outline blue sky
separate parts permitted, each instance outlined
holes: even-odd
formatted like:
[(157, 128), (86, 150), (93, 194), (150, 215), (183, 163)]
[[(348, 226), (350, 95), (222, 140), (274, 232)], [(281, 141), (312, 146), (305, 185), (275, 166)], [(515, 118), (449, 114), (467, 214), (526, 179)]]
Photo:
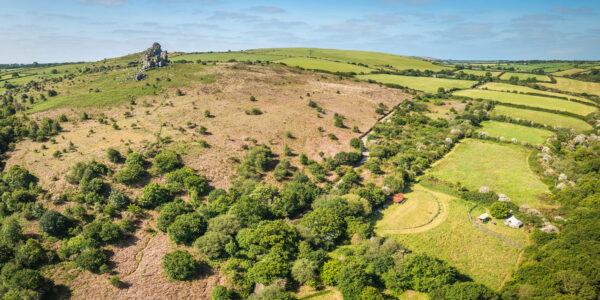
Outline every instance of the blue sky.
[(141, 51), (157, 40), (167, 51), (218, 51), (276, 47), (313, 47), (378, 51), (406, 55), (454, 59), (600, 59), (600, 1), (506, 0), (502, 1), (410, 0), (333, 1), (327, 0), (277, 1), (200, 0), (3, 0), (0, 6), (0, 63), (61, 62), (65, 61), (96, 60)]

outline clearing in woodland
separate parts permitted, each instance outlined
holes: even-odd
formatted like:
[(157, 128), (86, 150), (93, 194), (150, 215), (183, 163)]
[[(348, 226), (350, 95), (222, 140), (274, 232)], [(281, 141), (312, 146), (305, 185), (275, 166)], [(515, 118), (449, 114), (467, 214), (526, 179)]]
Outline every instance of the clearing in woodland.
[(439, 225), (422, 232), (398, 234), (388, 234), (379, 228), (380, 224), (392, 224), (401, 220), (393, 219), (391, 215), (384, 214), (383, 218), (376, 224), (376, 232), (380, 235), (394, 238), (413, 251), (426, 253), (444, 260), (454, 266), (461, 272), (493, 289), (499, 289), (505, 278), (514, 268), (520, 255), (521, 249), (505, 242), (477, 228), (470, 223), (467, 214), (473, 204), (464, 200), (439, 192), (427, 189), (419, 185), (415, 185), (414, 190), (424, 190), (447, 203), (448, 207), (448, 214)]
[(538, 208), (544, 206), (541, 196), (547, 191), (547, 186), (541, 182), (531, 170), (528, 164), (528, 157), (531, 151), (527, 148), (519, 145), (501, 144), (494, 142), (469, 139), (460, 143), (445, 157), (434, 165), (428, 174), (447, 182), (454, 183), (459, 182), (471, 190), (476, 190), (483, 186), (489, 186), (494, 192), (506, 194), (517, 205), (527, 205)]

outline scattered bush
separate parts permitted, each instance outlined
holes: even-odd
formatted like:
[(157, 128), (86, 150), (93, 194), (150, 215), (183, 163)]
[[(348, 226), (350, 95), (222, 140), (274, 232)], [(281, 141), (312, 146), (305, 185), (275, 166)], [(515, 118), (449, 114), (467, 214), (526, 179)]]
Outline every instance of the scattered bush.
[(181, 168), (183, 164), (179, 156), (175, 153), (171, 151), (163, 151), (155, 156), (153, 162), (154, 167), (158, 174), (163, 174)]
[(167, 277), (173, 280), (186, 280), (190, 279), (194, 276), (199, 273), (200, 269), (200, 263), (194, 259), (190, 253), (184, 250), (176, 250), (166, 254), (163, 258), (162, 265), (164, 271)]
[(60, 236), (64, 235), (67, 231), (71, 223), (69, 219), (58, 212), (53, 210), (50, 210), (45, 212), (42, 216), (39, 221), (39, 229), (53, 236)]

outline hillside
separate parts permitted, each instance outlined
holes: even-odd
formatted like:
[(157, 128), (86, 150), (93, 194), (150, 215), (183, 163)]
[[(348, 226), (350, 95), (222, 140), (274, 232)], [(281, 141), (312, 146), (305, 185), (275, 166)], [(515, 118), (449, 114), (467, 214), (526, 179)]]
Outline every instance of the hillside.
[(205, 299), (454, 299), (459, 294), (475, 299), (595, 299), (600, 291), (594, 278), (600, 268), (596, 253), (598, 218), (599, 96), (594, 83), (570, 78), (563, 68), (590, 68), (595, 65), (569, 62), (441, 64), (412, 57), (373, 52), (309, 48), (276, 48), (229, 52), (168, 54), (156, 43), (147, 51), (95, 62), (20, 67), (0, 70), (2, 175), (0, 179), (2, 224), (0, 228), (1, 294), (6, 298)]

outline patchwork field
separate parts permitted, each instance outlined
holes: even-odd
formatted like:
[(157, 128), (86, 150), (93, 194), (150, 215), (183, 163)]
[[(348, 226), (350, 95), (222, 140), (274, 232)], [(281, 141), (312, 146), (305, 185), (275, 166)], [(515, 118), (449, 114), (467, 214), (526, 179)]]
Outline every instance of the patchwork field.
[(588, 71), (588, 69), (576, 68), (573, 68), (569, 69), (552, 73), (552, 75), (559, 76), (571, 75), (579, 73)]
[(325, 59), (344, 62), (362, 63), (370, 67), (387, 66), (400, 70), (411, 69), (440, 71), (449, 67), (440, 66), (418, 58), (411, 57), (377, 52), (364, 51), (346, 50), (321, 49), (317, 48), (274, 48), (272, 49), (260, 49), (250, 50), (254, 53), (258, 53), (276, 55), (281, 55), (295, 57), (308, 57)]
[(469, 140), (459, 143), (446, 157), (436, 163), (428, 173), (442, 180), (453, 183), (459, 182), (472, 190), (476, 190), (483, 186), (487, 186), (496, 192), (506, 194), (517, 205), (527, 204), (533, 207), (540, 207), (545, 205), (539, 196), (547, 191), (546, 185), (542, 183), (530, 169), (527, 160), (531, 150), (519, 145), (501, 144), (478, 140)]
[(504, 72), (500, 77), (500, 79), (504, 80), (508, 80), (512, 77), (518, 77), (520, 81), (521, 80), (525, 80), (529, 78), (534, 78), (538, 81), (546, 82), (551, 81), (549, 77), (545, 75), (541, 75), (525, 73), (509, 72)]
[(554, 134), (552, 131), (536, 128), (520, 125), (503, 122), (489, 121), (481, 122), (482, 127), (480, 131), (483, 131), (488, 133), (490, 137), (504, 137), (508, 140), (515, 138), (520, 142), (522, 141), (526, 141), (532, 144), (543, 144), (547, 138)]
[(520, 93), (535, 93), (540, 94), (557, 97), (565, 97), (569, 99), (573, 99), (585, 102), (592, 104), (596, 104), (595, 102), (589, 99), (583, 97), (579, 97), (566, 94), (558, 93), (549, 91), (545, 91), (539, 90), (524, 86), (507, 84), (508, 83), (492, 82), (488, 82), (478, 87), (478, 88), (506, 92), (512, 92), (516, 91)]
[(437, 93), (438, 88), (442, 87), (447, 90), (452, 89), (464, 89), (472, 87), (477, 81), (462, 80), (428, 77), (423, 77), (405, 76), (385, 74), (370, 74), (368, 75), (358, 75), (357, 78), (366, 80), (369, 79), (382, 83), (387, 83), (396, 84), (418, 90), (424, 91), (430, 93)]
[(502, 73), (500, 71), (496, 71), (478, 70), (472, 70), (465, 69), (461, 70), (454, 73), (459, 73), (461, 72), (478, 76), (484, 76), (489, 72), (491, 73), (492, 77), (496, 77)]
[(564, 128), (571, 128), (580, 132), (593, 129), (591, 125), (582, 120), (562, 115), (538, 111), (522, 109), (498, 105), (497, 105), (491, 113), (495, 115), (504, 115), (509, 116), (514, 119), (519, 119), (528, 120), (537, 123), (552, 126), (556, 126)]
[(539, 83), (542, 85), (547, 87), (565, 91), (576, 93), (584, 93), (598, 95), (600, 96), (600, 83), (588, 82), (580, 81), (572, 79), (559, 77), (560, 78), (556, 78), (557, 83)]
[(373, 69), (347, 63), (339, 62), (335, 62), (327, 60), (310, 58), (302, 57), (295, 57), (293, 58), (288, 58), (276, 61), (276, 62), (285, 64), (289, 66), (300, 67), (305, 69), (318, 70), (323, 70), (333, 72), (341, 72), (348, 73), (352, 72), (357, 73), (370, 73)]
[(584, 116), (596, 110), (594, 107), (575, 102), (541, 96), (537, 96), (486, 90), (476, 89), (471, 89), (467, 90), (462, 90), (454, 92), (453, 95), (468, 97), (476, 99), (484, 99), (496, 101), (503, 103), (507, 103), (521, 105), (525, 105), (533, 107), (569, 112)]
[[(448, 204), (448, 216), (438, 225), (423, 232), (403, 234), (385, 234), (379, 229), (375, 229), (378, 234), (395, 238), (410, 249), (414, 251), (426, 253), (444, 260), (475, 280), (495, 289), (499, 288), (507, 275), (513, 270), (517, 262), (521, 249), (511, 245), (473, 226), (469, 221), (467, 213), (473, 204), (436, 191), (428, 190), (427, 191)], [(378, 228), (380, 223), (392, 224), (396, 221), (401, 221), (385, 213), (383, 217), (377, 224)], [(414, 185), (415, 190), (427, 190), (419, 185)], [(521, 235), (527, 236), (521, 229)]]

